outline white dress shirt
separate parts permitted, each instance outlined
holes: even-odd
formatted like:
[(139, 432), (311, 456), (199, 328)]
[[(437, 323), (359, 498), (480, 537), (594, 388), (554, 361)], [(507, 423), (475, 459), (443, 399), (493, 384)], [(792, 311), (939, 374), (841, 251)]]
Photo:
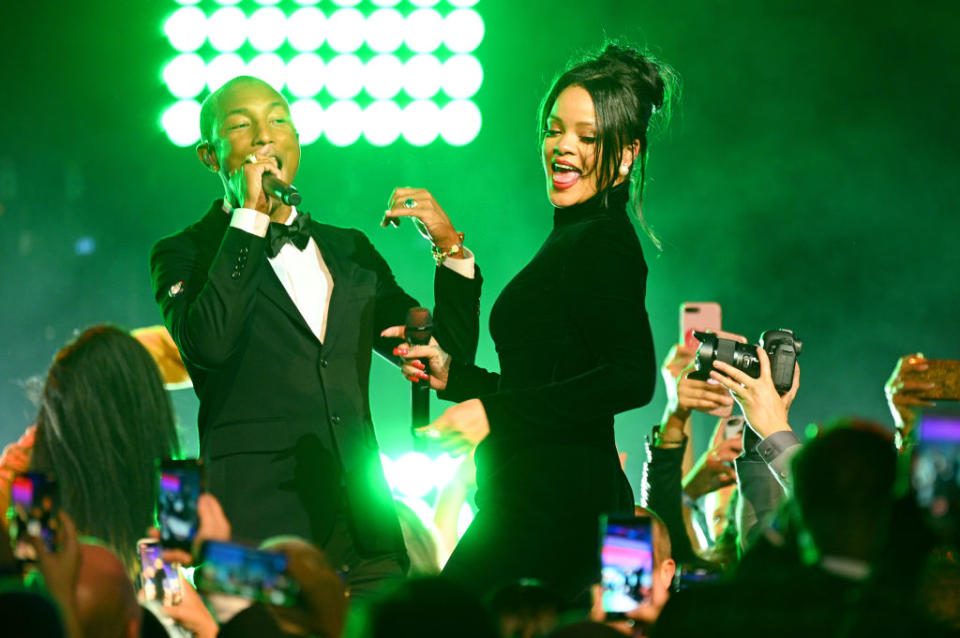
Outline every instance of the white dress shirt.
[[(315, 240), (311, 236), (306, 247), (301, 251), (292, 243), (285, 243), (276, 256), (267, 260), (307, 324), (319, 341), (323, 342), (327, 325), (328, 308), (334, 285), (334, 281)], [(269, 226), (269, 216), (253, 209), (237, 208), (232, 211), (231, 226), (261, 237), (265, 237)], [(442, 265), (471, 280), (474, 276), (474, 255), (464, 248), (464, 259), (445, 259)], [(291, 206), (291, 214), (285, 222), (289, 226), (299, 213)], [(229, 213), (229, 205), (225, 202), (224, 209)]]

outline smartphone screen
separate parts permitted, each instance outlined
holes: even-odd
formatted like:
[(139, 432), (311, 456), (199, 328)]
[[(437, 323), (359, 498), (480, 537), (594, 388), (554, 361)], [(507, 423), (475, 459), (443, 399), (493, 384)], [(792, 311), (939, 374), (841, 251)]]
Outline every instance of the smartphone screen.
[(145, 600), (154, 600), (166, 606), (179, 604), (182, 600), (182, 591), (177, 564), (165, 562), (161, 557), (162, 547), (156, 539), (141, 539), (138, 543), (138, 552), (141, 563), (141, 582)]
[(165, 547), (179, 548), (189, 551), (199, 525), (197, 510), (197, 500), (203, 488), (202, 467), (197, 460), (187, 461), (177, 461), (163, 460), (159, 465), (157, 514), (161, 532), (161, 544)]
[(48, 551), (55, 551), (55, 544), (58, 527), (57, 484), (54, 476), (43, 473), (26, 473), (15, 476), (11, 489), (11, 502), (14, 515), (11, 524), (11, 538), (13, 542), (15, 558), (26, 561), (34, 561), (38, 558), (33, 547), (25, 538), (30, 536), (42, 539)]
[(960, 409), (954, 409), (953, 413), (930, 410), (924, 410), (917, 425), (917, 434), (911, 467), (911, 481), (917, 502), (934, 531), (946, 539), (957, 539), (960, 535)]
[(239, 544), (211, 541), (206, 541), (203, 550), (203, 564), (197, 568), (194, 576), (198, 589), (239, 596), (278, 606), (292, 606), (297, 603), (299, 592), (298, 584), (286, 573), (287, 557), (284, 553), (249, 548)]
[(603, 608), (608, 615), (628, 612), (650, 598), (653, 576), (653, 553), (651, 519), (647, 517), (601, 517), (601, 579)]

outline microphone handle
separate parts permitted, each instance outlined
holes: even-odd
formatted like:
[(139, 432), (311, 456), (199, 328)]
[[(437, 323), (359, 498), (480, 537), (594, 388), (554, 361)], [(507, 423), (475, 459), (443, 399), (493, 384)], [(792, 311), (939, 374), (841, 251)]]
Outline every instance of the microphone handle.
[(296, 206), (303, 200), (295, 187), (284, 182), (271, 173), (266, 172), (262, 174), (262, 187), (265, 193), (269, 196), (278, 199), (287, 205)]

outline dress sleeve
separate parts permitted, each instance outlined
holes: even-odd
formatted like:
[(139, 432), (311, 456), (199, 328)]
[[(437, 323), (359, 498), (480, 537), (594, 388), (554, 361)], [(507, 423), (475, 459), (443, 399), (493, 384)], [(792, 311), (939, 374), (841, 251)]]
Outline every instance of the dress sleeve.
[(481, 397), (492, 432), (502, 423), (522, 423), (526, 432), (553, 432), (565, 428), (574, 428), (585, 422), (645, 405), (653, 396), (656, 372), (652, 335), (645, 307), (646, 267), (635, 235), (625, 236), (610, 231), (581, 243), (569, 267), (562, 275), (564, 283), (569, 286), (569, 311), (581, 352), (592, 358), (593, 366), (573, 377), (523, 389), (500, 391)]

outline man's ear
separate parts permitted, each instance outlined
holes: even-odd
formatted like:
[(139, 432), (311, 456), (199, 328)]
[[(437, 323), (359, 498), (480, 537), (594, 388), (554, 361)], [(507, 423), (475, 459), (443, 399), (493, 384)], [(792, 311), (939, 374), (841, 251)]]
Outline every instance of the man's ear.
[(213, 145), (207, 142), (201, 142), (196, 148), (197, 154), (200, 161), (212, 172), (219, 173), (220, 168), (220, 164), (217, 158)]
[(671, 558), (663, 560), (659, 568), (661, 572), (660, 575), (662, 579), (662, 582), (666, 583), (668, 588), (669, 588), (673, 581), (676, 571), (676, 562)]

